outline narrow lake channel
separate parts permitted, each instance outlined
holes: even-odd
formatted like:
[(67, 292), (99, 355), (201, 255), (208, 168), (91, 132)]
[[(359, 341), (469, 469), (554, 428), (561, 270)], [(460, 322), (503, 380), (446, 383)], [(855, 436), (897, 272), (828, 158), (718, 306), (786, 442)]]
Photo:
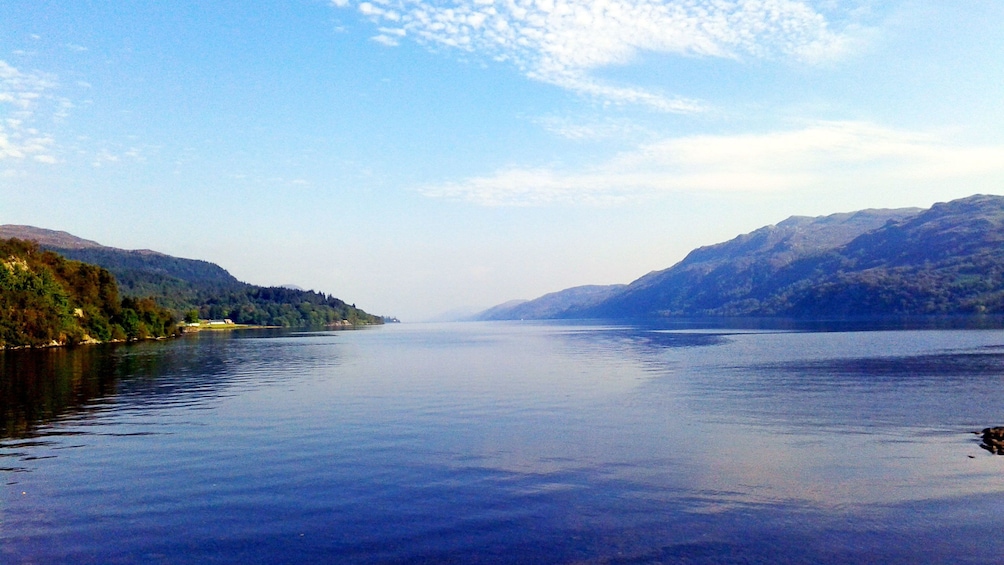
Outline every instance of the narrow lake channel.
[(521, 323), (395, 324), (361, 331), (204, 333), (166, 342), (0, 353), (0, 563), (999, 563), (1004, 555), (1004, 458), (983, 450), (974, 431), (1004, 423), (1004, 330), (779, 331), (712, 329), (679, 330), (610, 325)]

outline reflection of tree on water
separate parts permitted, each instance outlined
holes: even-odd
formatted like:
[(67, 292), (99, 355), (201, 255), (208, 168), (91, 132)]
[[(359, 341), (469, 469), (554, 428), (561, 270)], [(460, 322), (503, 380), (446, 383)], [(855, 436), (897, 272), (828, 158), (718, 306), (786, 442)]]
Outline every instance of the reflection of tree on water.
[(39, 427), (69, 415), (99, 411), (103, 408), (100, 399), (113, 398), (115, 403), (140, 404), (165, 401), (165, 396), (175, 396), (196, 386), (204, 391), (206, 387), (218, 388), (223, 384), (218, 377), (224, 366), (226, 340), (219, 340), (218, 346), (207, 347), (204, 339), (199, 348), (193, 342), (147, 343), (127, 345), (99, 345), (82, 347), (8, 351), (0, 353), (0, 439), (31, 437)]
[[(200, 405), (230, 394), (229, 390), (236, 384), (259, 386), (273, 379), (285, 379), (290, 373), (338, 362), (328, 347), (312, 345), (326, 334), (311, 334), (297, 338), (288, 330), (256, 330), (246, 337), (230, 332), (205, 332), (177, 340), (30, 350), (0, 350), (0, 439), (32, 437), (39, 434), (38, 427), (78, 414), (93, 414), (112, 409), (119, 413), (126, 409), (153, 409)], [(231, 367), (267, 367), (261, 371), (230, 371)], [(299, 339), (298, 348), (291, 347), (287, 340), (269, 338)], [(299, 349), (294, 360), (282, 353)], [(314, 348), (308, 354), (303, 348)]]
[(115, 357), (110, 355), (106, 346), (84, 347), (86, 348), (12, 351), (0, 353), (3, 377), (0, 381), (0, 437), (25, 437), (38, 425), (51, 420), (64, 413), (75, 411), (92, 399), (106, 396), (114, 392), (116, 383)]

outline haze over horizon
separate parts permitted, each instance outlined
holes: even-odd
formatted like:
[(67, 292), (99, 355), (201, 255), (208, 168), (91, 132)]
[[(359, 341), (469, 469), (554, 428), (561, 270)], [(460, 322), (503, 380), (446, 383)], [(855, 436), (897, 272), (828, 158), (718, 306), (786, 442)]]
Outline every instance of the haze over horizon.
[(0, 4), (0, 224), (26, 224), (70, 233), (108, 246), (156, 251), (215, 262), (242, 280), (259, 285), (296, 285), (335, 295), (370, 312), (415, 321), (457, 308), (477, 309), (579, 285), (625, 283), (681, 260), (687, 252), (796, 215), (814, 216), (870, 208), (921, 207), (977, 193), (1004, 194), (1004, 2), (852, 1), (459, 0), (444, 2), (413, 0), (296, 0), (286, 3), (57, 3), (14, 0)]

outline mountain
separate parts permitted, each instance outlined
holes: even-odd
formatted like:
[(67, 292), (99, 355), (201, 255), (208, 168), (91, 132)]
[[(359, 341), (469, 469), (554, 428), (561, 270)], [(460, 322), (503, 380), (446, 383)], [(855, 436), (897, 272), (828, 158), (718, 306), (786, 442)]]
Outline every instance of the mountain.
[(20, 225), (1, 225), (0, 239), (11, 238), (36, 242), (40, 247), (70, 259), (103, 267), (112, 273), (122, 294), (131, 298), (153, 297), (158, 304), (171, 310), (180, 318), (195, 310), (202, 319), (230, 319), (237, 323), (260, 325), (295, 326), (345, 324), (351, 325), (381, 323), (381, 318), (367, 313), (337, 298), (317, 292), (285, 287), (263, 287), (241, 282), (220, 266), (206, 261), (180, 258), (149, 250), (127, 250), (106, 246), (64, 232)]
[(483, 321), (496, 320), (542, 319), (558, 317), (573, 308), (584, 308), (596, 305), (611, 297), (623, 289), (627, 285), (586, 285), (572, 288), (548, 294), (533, 300), (515, 300), (494, 307), (477, 314), (474, 319)]
[[(240, 288), (243, 284), (223, 268), (207, 261), (179, 258), (150, 250), (126, 250), (102, 245), (96, 242), (74, 236), (66, 232), (21, 225), (0, 225), (0, 238), (14, 238), (36, 242), (41, 248), (53, 251), (67, 258), (101, 266), (111, 271), (115, 276), (122, 292), (128, 296), (164, 295), (165, 287), (174, 289), (173, 294), (186, 294), (184, 290), (204, 289), (217, 291)], [(179, 307), (192, 300), (184, 299), (180, 303), (166, 304), (171, 307)]]
[(979, 195), (933, 206), (929, 209), (868, 210), (813, 218), (797, 216), (720, 244), (699, 248), (671, 268), (646, 275), (597, 302), (574, 302), (559, 311), (543, 311), (539, 318), (647, 318), (671, 316), (778, 316), (802, 318), (983, 313), (1004, 313), (1004, 196)]
[(1004, 313), (1004, 196), (977, 195), (972, 197), (935, 205), (931, 209), (904, 221), (890, 224), (861, 236), (832, 253), (803, 260), (774, 281), (775, 290), (771, 302), (765, 304), (764, 311), (802, 317), (826, 315), (857, 316), (877, 314), (906, 315), (987, 313)]
[(0, 239), (9, 239), (14, 238), (27, 241), (34, 241), (41, 246), (69, 249), (103, 248), (102, 244), (89, 240), (83, 239), (63, 231), (50, 230), (24, 225), (12, 225), (0, 225)]
[(922, 210), (912, 209), (868, 210), (817, 217), (794, 216), (774, 225), (764, 227), (726, 242), (697, 249), (671, 268), (649, 274), (633, 282), (621, 292), (600, 304), (573, 308), (564, 316), (607, 317), (646, 317), (656, 315), (751, 315), (756, 306), (749, 301), (759, 299), (765, 284), (804, 258), (817, 256), (845, 245), (862, 235), (892, 222), (900, 221), (918, 214)]
[(531, 301), (524, 299), (514, 299), (477, 313), (467, 313), (463, 316), (449, 321), (464, 321), (468, 320), (475, 321), (508, 320), (521, 319), (521, 315), (513, 314), (514, 310), (520, 306), (526, 304)]

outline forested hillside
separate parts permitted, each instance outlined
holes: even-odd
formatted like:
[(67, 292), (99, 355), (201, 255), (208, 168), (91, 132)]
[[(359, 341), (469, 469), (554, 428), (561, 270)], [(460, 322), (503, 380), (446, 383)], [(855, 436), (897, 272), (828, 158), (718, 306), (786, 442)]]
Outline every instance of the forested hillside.
[(804, 260), (776, 278), (771, 294), (761, 306), (764, 311), (803, 317), (825, 315), (858, 316), (876, 314), (955, 314), (1004, 313), (1004, 197), (980, 195), (934, 206), (929, 210), (905, 221), (891, 224), (862, 236), (829, 254)]
[(798, 279), (807, 274), (799, 270), (804, 259), (821, 256), (849, 243), (858, 237), (888, 224), (904, 220), (920, 213), (919, 209), (868, 210), (817, 217), (791, 217), (775, 225), (764, 227), (726, 242), (696, 249), (681, 262), (668, 269), (649, 274), (633, 282), (616, 295), (599, 304), (570, 309), (564, 316), (609, 317), (642, 317), (672, 315), (764, 315), (778, 313), (764, 311), (764, 303), (777, 290), (778, 280)]
[(239, 289), (217, 293), (201, 293), (197, 295), (197, 308), (201, 318), (229, 318), (240, 324), (270, 325), (291, 327), (339, 325), (345, 323), (353, 326), (383, 323), (383, 318), (365, 312), (337, 298), (313, 291), (298, 290), (279, 287), (263, 287), (252, 285), (243, 285)]
[(282, 326), (289, 327), (380, 324), (383, 320), (337, 298), (318, 292), (252, 285), (239, 281), (223, 268), (211, 262), (176, 257), (149, 250), (125, 250), (106, 246), (62, 232), (28, 226), (0, 225), (0, 237), (18, 237), (35, 241), (42, 247), (73, 259), (95, 264), (108, 269), (114, 276), (123, 295), (129, 297), (153, 297), (159, 305), (169, 309), (180, 318), (194, 316), (206, 319), (228, 318), (239, 324)]
[(141, 339), (168, 335), (175, 331), (174, 317), (170, 311), (160, 307), (151, 299), (130, 298), (120, 299), (115, 279), (109, 271), (100, 267), (66, 259), (53, 252), (41, 250), (36, 243), (14, 239), (0, 240), (0, 347), (36, 346), (112, 340)]
[[(540, 318), (652, 318), (708, 316), (776, 316), (813, 319), (882, 316), (957, 315), (1004, 312), (1004, 196), (978, 195), (934, 206), (930, 209), (871, 210), (813, 218), (795, 217), (722, 243), (697, 249), (673, 267), (646, 275), (601, 300), (579, 301)], [(494, 319), (520, 319), (512, 307), (489, 310)], [(536, 302), (554, 302), (546, 297), (518, 305), (522, 313), (540, 309)]]

